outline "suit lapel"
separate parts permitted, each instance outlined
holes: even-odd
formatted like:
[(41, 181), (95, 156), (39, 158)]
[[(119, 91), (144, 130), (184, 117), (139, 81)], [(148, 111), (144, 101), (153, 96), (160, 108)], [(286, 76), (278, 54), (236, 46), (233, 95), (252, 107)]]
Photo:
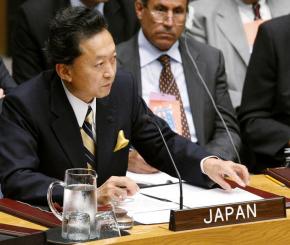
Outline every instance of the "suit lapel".
[(238, 54), (239, 54), (246, 65), (248, 64), (250, 56), (249, 48), (243, 26), (239, 15), (239, 11), (234, 1), (232, 0), (228, 0), (230, 1), (224, 1), (221, 5), (217, 12), (217, 25), (220, 30), (233, 46), (236, 50)]
[(141, 75), (140, 58), (138, 46), (138, 34), (137, 34), (127, 42), (126, 43), (127, 47), (132, 47), (125, 53), (127, 54), (122, 54), (122, 62), (119, 61), (122, 67), (128, 71), (130, 71), (133, 75), (137, 82), (138, 86), (138, 91), (139, 95), (142, 95), (142, 90)]
[(112, 156), (112, 153), (115, 146), (115, 142), (117, 133), (116, 120), (115, 116), (116, 110), (114, 102), (113, 104), (113, 99), (111, 95), (101, 99), (97, 99), (96, 104), (96, 132), (97, 136), (96, 149), (96, 154), (97, 172), (104, 172), (103, 169), (107, 168), (106, 163), (110, 161), (109, 156)]
[[(181, 55), (184, 73), (188, 92), (188, 96), (189, 100), (195, 128), (197, 138), (200, 145), (205, 145), (204, 124), (204, 105), (205, 107), (204, 100), (204, 95), (205, 97), (204, 89), (199, 78), (190, 58), (186, 50), (185, 40), (182, 36), (179, 41), (180, 41), (179, 47)], [(190, 53), (192, 57), (195, 61), (201, 74), (204, 74), (205, 68), (205, 64), (197, 60), (199, 55), (196, 50), (192, 47), (192, 43), (190, 38), (187, 43)]]
[(66, 96), (61, 82), (59, 78), (55, 74), (55, 78), (52, 83), (51, 90), (51, 110), (56, 116), (55, 120), (53, 121), (51, 126), (60, 145), (71, 163), (72, 167), (84, 167), (84, 156), (82, 140), (80, 134), (79, 127), (72, 108)]

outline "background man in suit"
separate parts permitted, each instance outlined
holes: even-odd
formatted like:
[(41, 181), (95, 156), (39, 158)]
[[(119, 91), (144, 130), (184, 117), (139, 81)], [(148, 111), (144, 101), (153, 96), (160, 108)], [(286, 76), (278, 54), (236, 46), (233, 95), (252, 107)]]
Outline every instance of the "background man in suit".
[(256, 165), (252, 171), (259, 172), (267, 167), (280, 166), (284, 164), (284, 156), (283, 152), (285, 147), (290, 147), (290, 83), (289, 85), (290, 75), (289, 71), (290, 63), (290, 58), (288, 54), (290, 53), (290, 32), (289, 28), (290, 22), (290, 16), (288, 16), (278, 18), (261, 25), (257, 36), (247, 72), (240, 111), (241, 128), (246, 141), (254, 152), (256, 157)]
[[(248, 173), (246, 168), (242, 165), (212, 157), (199, 146), (172, 132), (165, 122), (151, 113), (142, 99), (138, 96), (137, 87), (130, 73), (116, 70), (116, 49), (111, 35), (107, 30), (103, 16), (94, 10), (80, 7), (66, 9), (59, 13), (51, 24), (47, 50), (55, 69), (44, 72), (30, 81), (17, 88), (5, 97), (3, 108), (3, 112), (0, 118), (0, 179), (4, 196), (32, 203), (46, 204), (46, 194), (49, 184), (56, 179), (63, 179), (66, 169), (74, 167), (87, 167), (88, 163), (98, 172), (98, 201), (102, 203), (114, 199), (120, 200), (127, 195), (134, 194), (138, 188), (134, 182), (124, 176), (127, 170), (128, 158), (128, 143), (118, 147), (121, 138), (126, 137), (148, 162), (157, 168), (170, 174), (175, 175), (163, 142), (155, 125), (147, 120), (148, 116), (159, 125), (172, 152), (183, 179), (193, 184), (208, 186), (211, 182), (208, 177), (216, 182), (225, 189), (230, 189), (229, 184), (223, 179), (226, 175), (231, 177), (241, 185), (245, 185), (248, 181)], [(57, 201), (62, 199), (62, 193), (60, 189), (56, 196)]]
[(3, 62), (2, 58), (0, 58), (0, 114), (2, 110), (2, 105), (3, 99), (7, 93), (11, 91), (15, 86), (16, 88), (16, 84), (10, 75)]
[[(136, 3), (136, 12), (141, 24), (141, 29), (139, 33), (126, 42), (120, 44), (117, 48), (117, 58), (120, 65), (133, 73), (138, 83), (139, 92), (148, 104), (151, 92), (160, 92), (164, 93), (159, 83), (162, 71), (162, 65), (158, 58), (165, 54), (170, 57), (171, 69), (179, 90), (189, 130), (189, 138), (194, 142), (206, 147), (208, 151), (225, 159), (235, 160), (237, 156), (225, 129), (213, 106), (201, 80), (198, 76), (196, 68), (190, 58), (193, 58), (219, 110), (226, 123), (233, 138), (233, 142), (238, 150), (240, 145), (239, 129), (236, 120), (234, 111), (228, 94), (223, 59), (221, 52), (204, 44), (198, 42), (188, 36), (182, 35), (185, 23), (188, 0), (168, 0), (164, 1), (156, 0), (138, 0)], [(146, 172), (146, 165), (143, 160), (133, 152), (131, 152), (129, 165), (129, 169), (138, 172)], [(185, 49), (187, 44), (188, 50)]]
[(115, 44), (129, 39), (139, 28), (139, 26), (134, 9), (134, 0), (57, 0), (28, 0), (23, 4), (22, 4), (13, 28), (12, 48), (13, 66), (13, 77), (17, 83), (21, 83), (29, 79), (50, 67), (46, 60), (44, 49), (45, 43), (48, 37), (48, 30), (49, 22), (58, 10), (63, 9), (71, 5), (74, 6), (86, 6), (92, 8), (96, 8), (103, 13), (109, 26), (109, 30), (114, 38)]
[(189, 28), (196, 39), (218, 48), (223, 52), (225, 59), (225, 64), (229, 91), (233, 105), (235, 108), (239, 106), (241, 102), (241, 96), (246, 72), (252, 48), (253, 38), (248, 41), (244, 27), (260, 17), (258, 16), (255, 17), (254, 8), (258, 14), (257, 8), (259, 8), (259, 12), (261, 20), (267, 20), (272, 18), (290, 13), (290, 1), (286, 0), (200, 0), (192, 2), (189, 6), (189, 14), (187, 24), (187, 28)]

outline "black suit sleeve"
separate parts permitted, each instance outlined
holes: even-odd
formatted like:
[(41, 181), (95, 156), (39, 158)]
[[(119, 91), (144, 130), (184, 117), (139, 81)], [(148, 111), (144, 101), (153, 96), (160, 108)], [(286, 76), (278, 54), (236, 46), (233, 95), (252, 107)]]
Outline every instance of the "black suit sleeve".
[[(222, 53), (218, 51), (218, 68), (216, 74), (215, 85), (215, 89), (213, 92), (214, 99), (218, 110), (228, 128), (230, 133), (233, 140), (233, 142), (238, 152), (241, 146), (241, 141), (239, 133), (239, 128), (235, 113), (228, 92), (228, 86), (227, 86), (225, 69), (224, 60)], [(215, 120), (213, 121), (214, 127), (214, 132), (210, 140), (206, 145), (206, 149), (213, 154), (222, 158), (226, 160), (237, 160), (237, 155), (231, 142), (228, 134), (222, 120), (217, 113), (213, 110), (213, 115), (215, 115)]]
[(201, 172), (200, 165), (201, 160), (209, 155), (200, 145), (195, 144), (172, 131), (166, 122), (152, 113), (141, 97), (137, 95), (137, 89), (136, 87), (133, 101), (135, 101), (133, 108), (132, 118), (133, 122), (132, 141), (133, 145), (149, 164), (164, 172), (165, 172), (172, 176), (176, 176), (176, 173), (157, 129), (151, 122), (146, 121), (146, 115), (148, 115), (159, 125), (170, 150), (176, 163), (182, 179), (187, 181), (192, 184), (207, 187), (211, 187), (212, 183), (208, 178), (208, 177)]
[[(12, 55), (13, 61), (12, 65), (13, 77), (18, 84), (22, 83), (33, 77), (41, 72), (47, 68), (46, 60), (44, 56), (43, 47), (44, 46), (40, 46), (40, 43), (36, 34), (32, 30), (36, 27), (31, 25), (33, 24), (30, 22), (26, 12), (23, 8), (20, 8), (14, 27), (12, 34), (13, 35), (12, 42)], [(33, 20), (37, 22), (37, 18)]]
[[(275, 43), (276, 37), (275, 31), (270, 26), (261, 25), (258, 32), (248, 69), (245, 82), (239, 117), (240, 117), (242, 131), (245, 138), (255, 153), (263, 154), (268, 156), (275, 157), (278, 153), (287, 143), (290, 138), (290, 128), (287, 124), (282, 122), (286, 118), (279, 117), (286, 111), (282, 112), (284, 105), (277, 104), (282, 95), (278, 90), (288, 91), (288, 102), (289, 100), (289, 78), (283, 86), (279, 81), (282, 77), (286, 75), (279, 67), (279, 63), (284, 63), (279, 60), (278, 55), (285, 58), (283, 54), (277, 54), (275, 51), (285, 49), (280, 45)], [(289, 40), (286, 45), (289, 45)]]
[[(38, 128), (35, 124), (33, 117), (29, 111), (25, 109), (21, 101), (15, 96), (10, 95), (5, 98), (4, 104), (3, 113), (0, 117), (0, 132), (1, 130), (0, 144), (2, 147), (0, 151), (0, 176), (1, 186), (4, 196), (10, 198), (27, 202), (44, 205), (48, 205), (45, 199), (46, 196), (47, 188), (51, 182), (57, 180), (40, 172), (42, 166), (38, 155), (39, 149), (39, 138), (41, 137), (38, 133)], [(55, 194), (55, 200), (61, 203), (63, 190), (56, 189)]]

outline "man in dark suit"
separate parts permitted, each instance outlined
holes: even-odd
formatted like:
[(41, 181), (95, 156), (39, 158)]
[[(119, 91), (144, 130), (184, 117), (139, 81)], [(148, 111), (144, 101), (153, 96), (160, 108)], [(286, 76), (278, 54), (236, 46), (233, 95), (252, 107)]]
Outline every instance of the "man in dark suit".
[(12, 46), (13, 66), (13, 77), (17, 83), (21, 83), (29, 79), (50, 67), (45, 58), (44, 46), (48, 36), (48, 30), (49, 22), (58, 10), (63, 9), (71, 5), (74, 6), (79, 6), (84, 5), (93, 8), (98, 8), (105, 16), (109, 26), (109, 30), (114, 38), (115, 44), (129, 39), (139, 28), (139, 26), (134, 9), (134, 0), (112, 0), (108, 1), (100, 0), (28, 0), (23, 4), (21, 5), (20, 10), (16, 18), (13, 30)]
[[(18, 87), (4, 99), (3, 112), (0, 118), (0, 179), (4, 196), (32, 203), (46, 204), (46, 194), (49, 184), (56, 179), (63, 180), (66, 169), (76, 167), (86, 168), (89, 162), (91, 167), (95, 168), (98, 175), (98, 201), (104, 203), (114, 198), (118, 200), (125, 196), (134, 194), (138, 189), (137, 185), (127, 177), (123, 177), (127, 169), (129, 141), (142, 155), (153, 166), (172, 175), (176, 174), (171, 164), (165, 147), (155, 125), (148, 120), (148, 116), (159, 125), (172, 152), (183, 179), (197, 185), (208, 186), (210, 182), (208, 177), (216, 182), (225, 189), (230, 189), (229, 184), (224, 180), (224, 176), (229, 176), (241, 185), (245, 185), (248, 181), (248, 173), (246, 168), (242, 165), (212, 157), (199, 146), (172, 132), (166, 123), (152, 114), (142, 99), (138, 96), (137, 87), (132, 77), (128, 72), (116, 70), (116, 55), (115, 46), (112, 37), (106, 28), (104, 18), (95, 10), (78, 7), (64, 10), (56, 16), (51, 25), (47, 50), (55, 69), (44, 72), (30, 81)], [(62, 193), (60, 189), (56, 194), (56, 200), (62, 200)], [(83, 137), (83, 131), (89, 130), (87, 137)], [(89, 142), (93, 143), (90, 149), (86, 146)]]
[[(196, 41), (186, 34), (182, 35), (184, 28), (188, 1), (184, 0), (171, 1), (147, 0), (137, 0), (135, 5), (137, 14), (141, 24), (141, 29), (139, 33), (126, 42), (122, 43), (117, 46), (117, 57), (119, 65), (125, 69), (133, 73), (138, 83), (139, 92), (148, 104), (151, 91), (152, 92), (162, 93), (159, 83), (162, 71), (162, 65), (158, 60), (160, 56), (166, 54), (170, 57), (171, 69), (181, 94), (181, 98), (189, 128), (191, 140), (206, 148), (210, 152), (223, 158), (233, 160), (238, 158), (224, 126), (220, 118), (216, 112), (211, 100), (204, 86), (207, 87), (228, 128), (233, 139), (233, 143), (238, 151), (240, 146), (239, 128), (235, 117), (235, 113), (228, 94), (227, 87), (223, 56), (220, 51)], [(140, 157), (132, 152), (133, 157), (130, 157), (129, 168), (137, 172), (150, 172), (150, 167), (147, 171), (146, 165)], [(204, 80), (206, 85), (204, 85), (197, 73), (200, 72)], [(197, 66), (198, 72), (193, 61)]]
[(10, 75), (8, 71), (3, 62), (2, 58), (0, 58), (0, 114), (2, 110), (2, 105), (3, 99), (5, 96), (5, 94), (9, 93), (15, 86), (16, 88), (16, 84)]
[(239, 116), (241, 123), (241, 128), (244, 138), (249, 146), (254, 151), (256, 158), (256, 164), (253, 168), (252, 172), (259, 172), (268, 167), (280, 166), (284, 164), (284, 154), (283, 152), (285, 147), (290, 147), (290, 83), (289, 85), (290, 75), (289, 71), (290, 63), (290, 59), (289, 55), (290, 51), (289, 43), (290, 39), (290, 32), (289, 28), (290, 22), (290, 15), (274, 19), (260, 26), (255, 42), (246, 77)]

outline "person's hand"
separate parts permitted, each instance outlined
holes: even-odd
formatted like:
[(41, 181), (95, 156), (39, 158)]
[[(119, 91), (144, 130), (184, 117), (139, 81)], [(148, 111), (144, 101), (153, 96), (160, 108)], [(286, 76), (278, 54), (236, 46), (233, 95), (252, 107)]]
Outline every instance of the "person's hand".
[(0, 99), (4, 98), (5, 97), (4, 90), (0, 88)]
[(135, 173), (146, 174), (155, 173), (159, 171), (155, 168), (146, 163), (146, 162), (139, 153), (135, 150), (129, 152), (128, 166), (128, 170)]
[(245, 187), (249, 182), (249, 173), (247, 169), (244, 165), (238, 164), (231, 161), (224, 161), (220, 159), (212, 158), (208, 158), (208, 159), (204, 161), (203, 168), (206, 175), (224, 189), (227, 190), (231, 190), (231, 186), (226, 182), (225, 177), (229, 177), (230, 178), (234, 181), (241, 186)]
[(108, 204), (111, 201), (120, 201), (124, 200), (127, 196), (131, 196), (135, 194), (135, 193), (139, 191), (139, 187), (138, 186), (134, 181), (127, 177), (122, 177), (112, 176), (102, 185), (98, 188), (98, 203), (102, 205)]

